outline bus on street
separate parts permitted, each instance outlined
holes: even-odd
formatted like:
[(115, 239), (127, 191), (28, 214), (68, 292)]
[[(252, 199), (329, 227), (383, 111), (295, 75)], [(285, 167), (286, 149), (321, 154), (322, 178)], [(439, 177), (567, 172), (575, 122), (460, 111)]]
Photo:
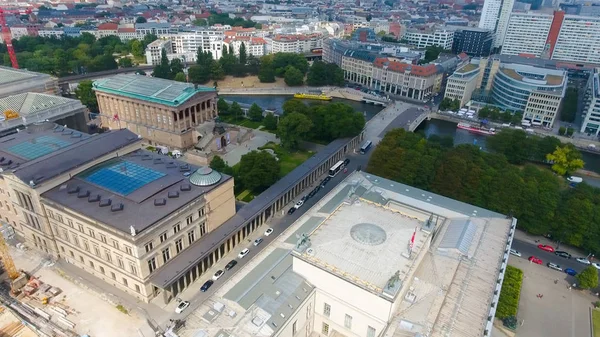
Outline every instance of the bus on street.
[(372, 146), (372, 142), (369, 140), (368, 140), (361, 146), (360, 151), (361, 154), (365, 154), (370, 148)]
[(330, 168), (329, 172), (329, 176), (331, 177), (335, 177), (341, 170), (344, 166), (344, 161), (338, 161), (335, 165)]

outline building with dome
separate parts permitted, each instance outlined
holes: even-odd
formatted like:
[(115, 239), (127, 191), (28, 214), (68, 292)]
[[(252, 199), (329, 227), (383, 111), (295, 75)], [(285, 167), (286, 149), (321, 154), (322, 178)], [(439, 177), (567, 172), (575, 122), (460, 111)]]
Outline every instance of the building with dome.
[(516, 224), (516, 219), (363, 172), (353, 172), (299, 218), (269, 245), (269, 250), (238, 271), (235, 278), (222, 286), (223, 294), (215, 295), (199, 308), (196, 316), (210, 312), (214, 303), (222, 303), (225, 312), (236, 312), (235, 322), (225, 314), (193, 326), (188, 322), (187, 328), (205, 332), (206, 337), (222, 336), (226, 327), (227, 335), (239, 337), (269, 336), (274, 337), (324, 336), (381, 337), (471, 337), (492, 336), (492, 325)]
[[(4, 137), (0, 143), (0, 221), (3, 226), (11, 226), (19, 237), (29, 247), (38, 249), (58, 259), (62, 259), (142, 301), (148, 302), (154, 297), (163, 296), (167, 303), (174, 294), (154, 286), (149, 280), (167, 264), (193, 246), (207, 245), (205, 236), (214, 231), (235, 215), (235, 201), (232, 177), (202, 166), (196, 166), (141, 149), (142, 138), (125, 128), (96, 135), (89, 135), (52, 123), (33, 124), (16, 134)], [(173, 289), (182, 290), (197, 279), (218, 257), (211, 255), (207, 261), (188, 273)]]

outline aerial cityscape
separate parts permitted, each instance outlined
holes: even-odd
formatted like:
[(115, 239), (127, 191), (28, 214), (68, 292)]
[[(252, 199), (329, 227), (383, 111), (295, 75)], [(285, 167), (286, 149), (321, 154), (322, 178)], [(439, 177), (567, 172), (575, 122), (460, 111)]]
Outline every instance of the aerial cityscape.
[(0, 1), (0, 336), (39, 337), (569, 337), (600, 336), (600, 213), (600, 1), (485, 0), (285, 1), (14, 1)]

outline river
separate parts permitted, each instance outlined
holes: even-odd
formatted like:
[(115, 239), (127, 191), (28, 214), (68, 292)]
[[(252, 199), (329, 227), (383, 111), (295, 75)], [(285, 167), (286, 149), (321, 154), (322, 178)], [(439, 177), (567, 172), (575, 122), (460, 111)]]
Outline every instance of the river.
[[(486, 150), (486, 136), (476, 135), (464, 130), (456, 129), (456, 123), (441, 120), (431, 119), (433, 120), (423, 122), (417, 130), (423, 130), (427, 136), (435, 134), (442, 136), (452, 136), (454, 140), (454, 145), (463, 144), (473, 144), (480, 147), (482, 150)], [(282, 107), (285, 101), (294, 98), (289, 95), (257, 96), (259, 95), (218, 95), (225, 99), (247, 104), (255, 103), (266, 109), (272, 109), (282, 111)], [(364, 113), (367, 121), (375, 115), (384, 108), (360, 102), (334, 98), (331, 102), (342, 102), (350, 105), (356, 110)], [(582, 156), (585, 163), (585, 169), (595, 172), (600, 173), (600, 156), (582, 151)], [(306, 100), (307, 104), (314, 103), (318, 104), (327, 102)]]

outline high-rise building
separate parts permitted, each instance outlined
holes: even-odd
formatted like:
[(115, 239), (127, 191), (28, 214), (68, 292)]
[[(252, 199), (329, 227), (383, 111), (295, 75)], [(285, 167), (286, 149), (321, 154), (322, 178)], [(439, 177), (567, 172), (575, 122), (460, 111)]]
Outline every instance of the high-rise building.
[(514, 55), (527, 54), (531, 56), (548, 59), (579, 63), (600, 64), (600, 18), (572, 15), (566, 15), (561, 11), (557, 11), (552, 14), (522, 13), (513, 13), (510, 20), (505, 42), (501, 53), (507, 55)]
[(455, 32), (452, 47), (452, 54), (459, 54), (463, 51), (470, 56), (475, 57), (489, 56), (490, 55), (493, 43), (493, 31), (491, 30), (474, 27), (465, 27), (463, 28), (458, 28)]
[(583, 133), (593, 134), (597, 137), (600, 133), (600, 80), (599, 75), (600, 69), (596, 68), (590, 77), (589, 77), (585, 96), (584, 111), (584, 121), (580, 131)]
[(486, 0), (483, 7), (481, 17), (480, 16), (479, 28), (488, 29), (494, 31), (494, 38), (493, 47), (498, 48), (503, 45), (505, 34), (510, 16), (515, 2), (514, 0)]
[(429, 46), (438, 46), (448, 50), (452, 49), (452, 45), (454, 36), (454, 29), (449, 29), (445, 27), (438, 28), (410, 29), (405, 32), (402, 38), (406, 40), (410, 44), (415, 46), (418, 48), (425, 48)]

